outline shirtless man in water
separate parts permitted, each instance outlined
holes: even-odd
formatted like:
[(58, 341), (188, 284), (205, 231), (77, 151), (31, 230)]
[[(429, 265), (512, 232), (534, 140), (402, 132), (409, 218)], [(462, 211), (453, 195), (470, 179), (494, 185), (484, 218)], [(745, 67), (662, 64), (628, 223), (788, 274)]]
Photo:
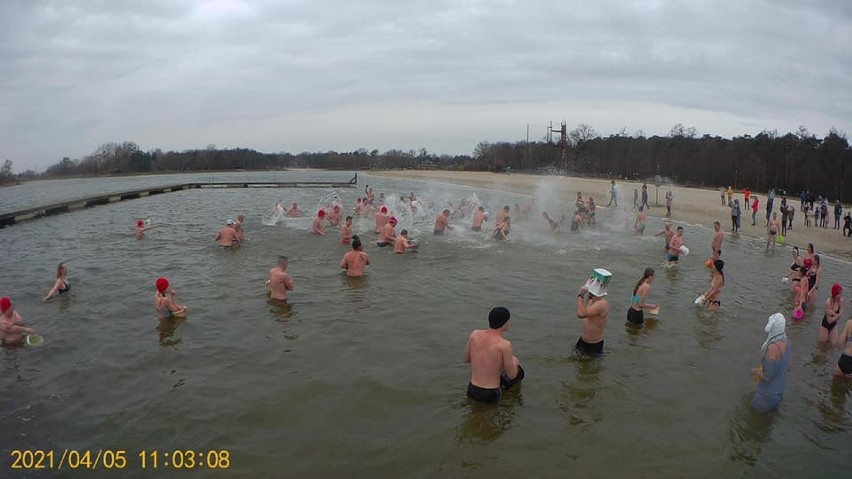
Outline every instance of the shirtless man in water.
[(387, 223), (389, 219), (387, 206), (383, 205), (380, 209), (375, 215), (375, 222), (374, 233), (379, 234)]
[(277, 266), (269, 270), (269, 279), (265, 282), (269, 290), (270, 299), (286, 302), (288, 291), (292, 291), (294, 284), (287, 271), (288, 261), (287, 257), (283, 256), (279, 256)]
[[(779, 222), (777, 218), (777, 212), (773, 212), (772, 215), (771, 220), (768, 221), (767, 228), (767, 237), (766, 252), (769, 252), (770, 242), (774, 253), (775, 248), (776, 240), (777, 235), (780, 229)], [(766, 214), (769, 216), (769, 213)]]
[(434, 235), (443, 235), (446, 229), (451, 229), (454, 227), (449, 224), (450, 210), (446, 209), (440, 214), (439, 214), (436, 220), (434, 228)]
[(718, 220), (713, 223), (714, 231), (715, 231), (713, 240), (711, 244), (711, 254), (710, 259), (714, 261), (717, 259), (720, 259), (721, 253), (721, 249), (724, 238), (724, 233)]
[(159, 225), (145, 226), (145, 221), (141, 220), (137, 220), (137, 225), (135, 231), (135, 238), (139, 239), (143, 238), (146, 231), (159, 227)]
[(589, 292), (587, 288), (584, 286), (579, 289), (577, 299), (577, 317), (583, 321), (583, 327), (582, 334), (575, 346), (576, 353), (581, 356), (599, 356), (603, 353), (604, 337), (604, 329), (608, 318), (609, 306), (608, 302), (603, 296), (599, 297)]
[(361, 242), (357, 235), (352, 238), (352, 251), (347, 252), (343, 257), (339, 265), (343, 269), (346, 271), (347, 276), (352, 277), (362, 277), (364, 274), (365, 266), (370, 264), (369, 257), (363, 250)]
[(237, 241), (237, 232), (235, 228), (235, 221), (228, 219), (226, 226), (219, 230), (214, 240), (218, 242), (221, 247), (229, 248), (233, 246)]
[(382, 247), (387, 247), (392, 245), (396, 240), (396, 234), (394, 229), (397, 223), (397, 218), (391, 216), (388, 221), (382, 228), (377, 242), (377, 246)]
[(502, 210), (498, 211), (498, 212), (495, 219), (495, 224), (500, 224), (508, 217), (509, 217), (510, 210), (510, 206), (506, 205), (507, 206), (504, 206)]
[(509, 329), (510, 311), (504, 307), (494, 307), (489, 314), (489, 330), (475, 330), (471, 333), (465, 346), (463, 361), (471, 364), (472, 369), (470, 381), (467, 390), (468, 397), (479, 402), (494, 404), (498, 404), (502, 396), (502, 390), (509, 389), (524, 379), (525, 374), (513, 352), (511, 343), (502, 336)]
[(0, 344), (10, 346), (15, 346), (21, 344), (25, 339), (27, 334), (35, 334), (34, 330), (26, 326), (21, 317), (14, 308), (11, 301), (7, 296), (0, 299), (0, 312), (2, 312), (2, 316), (0, 316)]
[(317, 216), (313, 222), (312, 227), (312, 233), (318, 235), (325, 235), (325, 229), (323, 224), (325, 220), (325, 211), (321, 209), (317, 212)]
[(667, 221), (664, 226), (664, 230), (656, 234), (655, 236), (659, 236), (664, 235), (665, 243), (665, 249), (667, 253), (670, 246), (671, 239), (674, 237), (675, 233), (671, 228), (671, 223)]
[(669, 248), (667, 253), (667, 261), (670, 266), (678, 264), (679, 260), (680, 251), (680, 247), (683, 246), (683, 231), (684, 231), (682, 226), (678, 226), (676, 235), (672, 238), (669, 244)]
[(299, 209), (296, 202), (293, 202), (291, 207), (288, 209), (286, 213), (288, 217), (299, 217), (303, 216), (304, 213)]
[(473, 216), (472, 231), (481, 231), (483, 222), (487, 221), (489, 215), (485, 211), (483, 206), (479, 206)]

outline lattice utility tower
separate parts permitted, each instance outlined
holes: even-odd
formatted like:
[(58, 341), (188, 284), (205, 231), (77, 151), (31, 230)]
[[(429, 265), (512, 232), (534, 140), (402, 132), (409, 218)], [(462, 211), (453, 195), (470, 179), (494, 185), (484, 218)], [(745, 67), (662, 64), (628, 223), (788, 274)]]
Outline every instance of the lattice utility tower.
[(561, 148), (561, 160), (563, 171), (566, 176), (568, 173), (568, 152), (567, 129), (566, 121), (562, 121), (560, 130), (556, 130), (552, 128), (552, 121), (548, 130), (548, 143), (552, 143), (552, 133), (556, 132), (560, 132), (560, 139), (557, 145)]

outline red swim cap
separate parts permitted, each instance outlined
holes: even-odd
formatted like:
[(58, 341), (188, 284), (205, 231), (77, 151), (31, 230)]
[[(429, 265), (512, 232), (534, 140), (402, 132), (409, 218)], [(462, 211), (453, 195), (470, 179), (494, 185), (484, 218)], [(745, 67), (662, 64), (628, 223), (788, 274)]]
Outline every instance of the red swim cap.
[(391, 216), (389, 220), (388, 219), (389, 223), (397, 224), (397, 219), (393, 216)]
[(320, 209), (318, 212), (318, 217), (321, 218), (325, 216), (325, 214), (326, 214), (324, 210)]
[(165, 291), (169, 286), (169, 281), (165, 278), (161, 277), (156, 280), (156, 289), (161, 293), (165, 292)]
[(383, 213), (387, 213), (388, 211), (388, 210), (387, 206), (382, 206), (380, 210)]
[(12, 306), (11, 300), (7, 297), (3, 297), (1, 298), (0, 299), (0, 310), (3, 314), (4, 313), (9, 310)]
[(842, 292), (842, 286), (838, 283), (837, 283), (832, 286), (831, 293), (832, 296), (837, 296), (841, 294)]
[(143, 227), (144, 225), (144, 221), (142, 220), (138, 220), (137, 223), (137, 227)]

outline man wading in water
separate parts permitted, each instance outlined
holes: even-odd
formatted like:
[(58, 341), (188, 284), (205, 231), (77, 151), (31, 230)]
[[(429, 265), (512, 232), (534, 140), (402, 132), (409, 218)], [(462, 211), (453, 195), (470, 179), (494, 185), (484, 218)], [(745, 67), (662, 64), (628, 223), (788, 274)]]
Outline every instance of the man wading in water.
[(502, 336), (509, 328), (510, 311), (504, 307), (495, 307), (489, 312), (489, 330), (474, 330), (470, 335), (464, 351), (463, 361), (471, 364), (472, 369), (470, 382), (467, 391), (467, 396), (476, 401), (495, 404), (499, 402), (502, 396), (502, 390), (510, 388), (524, 379), (525, 374), (513, 352), (511, 343)]

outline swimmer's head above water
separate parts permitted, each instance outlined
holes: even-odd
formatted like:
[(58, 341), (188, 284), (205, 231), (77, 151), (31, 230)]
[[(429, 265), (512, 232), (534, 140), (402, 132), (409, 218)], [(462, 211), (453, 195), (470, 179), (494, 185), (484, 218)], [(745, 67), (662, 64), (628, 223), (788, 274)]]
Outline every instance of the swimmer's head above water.
[(510, 319), (510, 313), (508, 309), (504, 307), (494, 307), (490, 312), (488, 317), (490, 329), (499, 329), (503, 328)]
[(3, 297), (1, 298), (0, 299), (0, 312), (4, 313), (4, 314), (10, 309), (13, 307), (11, 300), (7, 297)]

